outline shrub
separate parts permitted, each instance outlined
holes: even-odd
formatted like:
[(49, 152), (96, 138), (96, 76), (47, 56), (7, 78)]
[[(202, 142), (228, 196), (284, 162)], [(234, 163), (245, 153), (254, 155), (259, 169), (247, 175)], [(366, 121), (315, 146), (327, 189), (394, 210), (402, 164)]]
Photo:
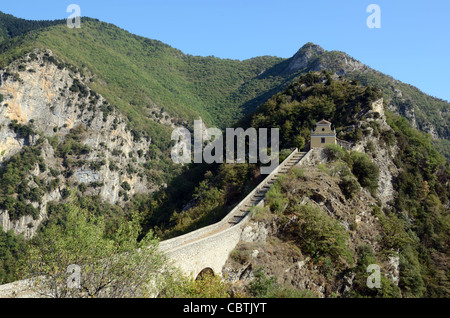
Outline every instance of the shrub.
[(334, 145), (330, 144), (325, 146), (324, 151), (329, 161), (342, 160), (345, 156), (345, 151), (342, 147), (338, 145)]
[(249, 243), (242, 243), (234, 249), (230, 254), (231, 259), (240, 264), (244, 264), (246, 263), (250, 260), (253, 249), (251, 244)]
[(130, 191), (131, 189), (131, 188), (130, 184), (126, 181), (122, 183), (121, 187), (126, 191)]
[(7, 231), (9, 232), (5, 232), (0, 224), (0, 285), (9, 283), (15, 281), (19, 280), (18, 274), (16, 270), (17, 265), (23, 257), (26, 251), (26, 245), (25, 241), (22, 236), (15, 235), (13, 230)]
[(395, 134), (393, 130), (383, 130), (381, 134), (382, 138), (388, 146), (392, 146), (395, 144), (396, 140)]
[(105, 160), (101, 160), (103, 161), (91, 162), (90, 164), (90, 168), (94, 171), (99, 171), (103, 165), (104, 166), (106, 164)]
[(381, 242), (385, 248), (390, 249), (396, 249), (401, 248), (412, 242), (411, 238), (406, 231), (406, 222), (396, 215), (392, 214), (387, 216), (382, 215), (379, 220), (381, 228)]
[(285, 198), (281, 191), (281, 187), (279, 183), (277, 182), (272, 186), (266, 194), (265, 203), (270, 207), (272, 211), (278, 213), (282, 213), (285, 208), (289, 202), (287, 198)]
[(81, 183), (78, 187), (81, 193), (84, 193), (87, 189), (87, 187), (85, 183)]
[(329, 175), (333, 174), (331, 172), (331, 171), (325, 164), (321, 163), (317, 165), (316, 168), (325, 173)]
[(293, 222), (288, 226), (288, 233), (299, 244), (302, 251), (311, 255), (317, 261), (326, 258), (328, 255), (334, 263), (338, 265), (338, 267), (347, 265), (353, 263), (353, 254), (347, 245), (349, 239), (349, 235), (341, 224), (323, 212), (318, 207), (311, 205), (301, 205), (299, 204), (294, 206), (293, 211), (298, 217), (299, 221)]
[(342, 192), (347, 199), (349, 199), (353, 198), (355, 194), (359, 192), (361, 188), (356, 178), (351, 174), (344, 174), (346, 175), (341, 175), (341, 179), (339, 183), (339, 186)]
[(33, 129), (29, 126), (28, 125), (24, 125), (18, 124), (17, 120), (13, 120), (9, 125), (9, 128), (15, 132), (19, 138), (26, 138), (29, 136), (34, 134), (34, 133)]
[(249, 283), (248, 289), (249, 293), (254, 297), (259, 298), (269, 298), (274, 297), (275, 293), (278, 288), (277, 283), (275, 277), (267, 277), (263, 269), (264, 268), (258, 268), (254, 273), (254, 279)]
[[(77, 207), (73, 202), (66, 204), (65, 222), (50, 224), (43, 228), (30, 246), (29, 251), (21, 269), (26, 278), (35, 278), (32, 288), (54, 298), (123, 298), (127, 297), (136, 298), (147, 297), (165, 286), (166, 279), (175, 280), (172, 276), (174, 272), (164, 256), (158, 249), (158, 242), (151, 232), (141, 240), (137, 240), (141, 230), (138, 219), (133, 215), (130, 220), (122, 223), (114, 233), (107, 237), (105, 218), (88, 212)], [(70, 288), (67, 283), (67, 267), (72, 264), (80, 264), (82, 268), (80, 280), (80, 288)]]
[(422, 297), (425, 290), (423, 281), (421, 273), (421, 267), (417, 256), (414, 250), (409, 246), (401, 251), (400, 256), (400, 271), (401, 275), (400, 277), (399, 286), (403, 290), (405, 297)]
[(304, 178), (305, 174), (305, 172), (302, 168), (296, 167), (295, 166), (292, 170), (293, 173), (296, 178)]
[(75, 93), (78, 92), (79, 92), (81, 96), (86, 97), (88, 96), (89, 92), (86, 86), (81, 83), (78, 79), (74, 79), (72, 86), (69, 89), (70, 91)]
[(220, 276), (214, 275), (204, 275), (196, 279), (178, 278), (174, 281), (157, 296), (162, 298), (230, 298), (231, 296), (229, 291), (230, 287)]
[(374, 153), (375, 151), (375, 146), (373, 142), (369, 140), (367, 143), (366, 148), (365, 146), (365, 151), (369, 153)]
[(275, 277), (268, 277), (265, 273), (262, 267), (259, 267), (254, 273), (255, 278), (252, 280), (248, 286), (248, 291), (252, 297), (259, 298), (317, 298), (318, 296), (313, 292), (306, 290), (300, 290), (289, 287), (279, 285)]
[(370, 160), (366, 154), (358, 152), (351, 152), (352, 167), (352, 171), (358, 180), (361, 186), (366, 188), (374, 195), (376, 190), (378, 186), (378, 182), (379, 170), (378, 166)]

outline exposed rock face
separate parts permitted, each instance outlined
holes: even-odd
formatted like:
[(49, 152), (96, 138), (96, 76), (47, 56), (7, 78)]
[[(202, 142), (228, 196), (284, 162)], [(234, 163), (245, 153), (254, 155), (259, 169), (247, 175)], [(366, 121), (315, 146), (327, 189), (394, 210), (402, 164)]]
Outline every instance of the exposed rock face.
[(325, 50), (319, 46), (311, 43), (308, 43), (301, 48), (294, 56), (292, 60), (287, 69), (288, 72), (294, 72), (308, 67), (311, 62), (319, 56), (325, 52)]
[[(121, 204), (126, 196), (153, 191), (158, 188), (146, 179), (142, 166), (147, 160), (145, 155), (151, 143), (149, 136), (136, 141), (126, 122), (103, 97), (89, 89), (86, 78), (69, 67), (64, 67), (55, 59), (50, 51), (36, 51), (10, 65), (6, 70), (0, 70), (0, 92), (3, 96), (3, 100), (0, 104), (0, 161), (2, 165), (26, 146), (35, 146), (41, 137), (40, 147), (47, 170), (41, 172), (37, 166), (33, 174), (45, 182), (54, 179), (49, 170), (61, 172), (59, 186), (52, 191), (44, 194), (39, 205), (40, 215), (36, 221), (27, 215), (13, 221), (9, 219), (8, 211), (0, 210), (0, 222), (4, 230), (14, 229), (15, 233), (24, 233), (26, 237), (31, 237), (40, 223), (46, 216), (46, 209), (48, 201), (59, 201), (66, 185), (86, 185), (84, 195), (98, 195), (107, 202)], [(69, 153), (63, 158), (57, 148), (70, 137), (78, 140), (81, 145), (87, 147), (86, 153), (73, 155)], [(11, 123), (32, 128), (33, 133), (25, 138), (12, 129)], [(121, 187), (124, 182), (128, 182), (129, 190)]]
[[(393, 199), (394, 190), (392, 182), (394, 178), (399, 174), (393, 160), (397, 153), (397, 147), (389, 147), (380, 139), (379, 135), (381, 131), (386, 131), (391, 130), (390, 126), (387, 123), (383, 103), (383, 98), (373, 103), (372, 109), (368, 114), (379, 114), (374, 118), (367, 118), (368, 124), (373, 123), (373, 126), (366, 126), (362, 127), (367, 132), (363, 139), (354, 146), (353, 150), (364, 152), (368, 152), (372, 157), (371, 159), (376, 163), (379, 168), (379, 175), (377, 195), (383, 204), (386, 204)], [(373, 127), (376, 127), (377, 131), (376, 133)]]
[(292, 57), (291, 61), (286, 70), (288, 72), (294, 72), (305, 69), (318, 72), (325, 70), (331, 70), (338, 75), (347, 75), (352, 72), (359, 71), (363, 71), (368, 68), (367, 66), (353, 58), (342, 52), (335, 51), (331, 52), (328, 52), (321, 47), (312, 43), (307, 43)]

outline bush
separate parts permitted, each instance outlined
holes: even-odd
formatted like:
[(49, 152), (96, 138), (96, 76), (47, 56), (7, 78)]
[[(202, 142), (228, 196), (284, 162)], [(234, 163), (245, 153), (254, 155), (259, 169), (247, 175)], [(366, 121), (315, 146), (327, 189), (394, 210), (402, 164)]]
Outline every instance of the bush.
[(17, 120), (13, 120), (9, 125), (9, 128), (15, 132), (19, 138), (26, 138), (29, 136), (34, 134), (34, 132), (32, 128), (27, 125), (24, 125), (18, 124)]
[(74, 79), (72, 86), (68, 89), (72, 92), (76, 93), (76, 92), (80, 93), (81, 96), (86, 97), (89, 95), (89, 92), (86, 86), (81, 83), (78, 79)]
[(312, 205), (301, 205), (299, 204), (294, 206), (293, 211), (298, 217), (298, 221), (292, 223), (288, 225), (288, 233), (299, 245), (302, 251), (311, 255), (317, 261), (330, 257), (333, 262), (339, 267), (353, 263), (353, 254), (347, 244), (350, 238), (344, 227), (336, 220), (321, 211), (321, 209)]
[(104, 166), (106, 164), (105, 160), (101, 160), (103, 161), (91, 162), (90, 164), (90, 168), (94, 171), (99, 171), (103, 165)]
[(274, 297), (278, 288), (277, 282), (275, 277), (267, 277), (263, 269), (259, 267), (254, 273), (254, 279), (249, 283), (248, 290), (251, 296), (258, 298), (270, 298)]
[(395, 134), (393, 130), (383, 130), (381, 134), (382, 138), (388, 146), (392, 146), (395, 144), (396, 140)]
[(369, 288), (367, 285), (367, 280), (371, 273), (367, 271), (368, 266), (372, 264), (378, 264), (373, 249), (370, 245), (359, 245), (357, 251), (358, 259), (356, 268), (354, 268), (355, 278), (353, 282), (353, 289), (350, 293), (350, 297), (363, 297), (386, 298), (398, 298), (401, 296), (400, 292), (400, 288), (395, 285), (389, 278), (385, 277), (384, 273), (381, 273), (380, 281), (381, 288)]
[(161, 298), (230, 298), (231, 296), (229, 291), (230, 287), (228, 283), (224, 282), (220, 276), (212, 275), (204, 275), (197, 278), (198, 279), (177, 278), (177, 280), (170, 283), (168, 288), (165, 289), (157, 296)]
[[(66, 205), (65, 224), (54, 223), (45, 227), (33, 241), (21, 270), (26, 278), (36, 278), (33, 288), (54, 298), (123, 298), (128, 297), (135, 298), (148, 297), (165, 286), (166, 279), (173, 281), (172, 273), (175, 273), (170, 267), (165, 256), (158, 250), (158, 241), (151, 232), (138, 242), (138, 237), (141, 229), (136, 215), (122, 224), (109, 238), (106, 234), (106, 225), (104, 217), (95, 216), (71, 203)], [(67, 269), (70, 264), (79, 264), (82, 268), (80, 280), (80, 288), (70, 288), (67, 283), (68, 279)]]
[(339, 185), (340, 188), (342, 192), (347, 199), (352, 199), (355, 195), (355, 194), (359, 192), (361, 188), (356, 178), (351, 174), (344, 174), (346, 175), (341, 175), (341, 179)]
[(7, 231), (9, 232), (5, 232), (0, 224), (0, 285), (6, 284), (15, 281), (19, 280), (18, 274), (16, 269), (18, 264), (22, 258), (26, 250), (26, 245), (25, 241), (22, 236), (16, 236), (13, 230)]
[(301, 168), (297, 167), (295, 167), (291, 169), (292, 172), (296, 178), (304, 178), (305, 174), (305, 171)]
[(270, 207), (272, 211), (278, 213), (282, 213), (285, 208), (289, 202), (287, 198), (285, 198), (281, 191), (281, 188), (280, 183), (276, 182), (269, 190), (266, 194), (265, 200), (266, 204)]
[(330, 144), (325, 146), (324, 151), (326, 155), (328, 160), (331, 161), (340, 160), (344, 159), (345, 155), (345, 151), (341, 146), (337, 145)]
[(130, 191), (131, 189), (131, 188), (130, 184), (126, 181), (122, 183), (121, 187), (126, 191)]
[(388, 216), (381, 215), (379, 221), (381, 228), (381, 242), (386, 249), (396, 249), (401, 248), (412, 242), (411, 238), (406, 231), (406, 224), (404, 220), (400, 219), (397, 215), (392, 214)]
[(351, 152), (352, 170), (353, 173), (356, 177), (361, 186), (367, 188), (374, 196), (378, 185), (379, 168), (376, 164), (372, 162), (366, 154), (358, 152)]
[(421, 273), (421, 267), (419, 263), (418, 257), (413, 249), (409, 246), (404, 248), (400, 254), (400, 277), (399, 286), (404, 291), (404, 296), (409, 297), (422, 297), (425, 290), (423, 281)]
[(248, 291), (252, 297), (259, 298), (317, 298), (318, 296), (313, 292), (306, 290), (300, 290), (289, 287), (282, 286), (277, 283), (277, 279), (274, 277), (268, 277), (265, 273), (262, 267), (261, 267), (254, 271), (255, 278), (252, 280), (248, 286)]

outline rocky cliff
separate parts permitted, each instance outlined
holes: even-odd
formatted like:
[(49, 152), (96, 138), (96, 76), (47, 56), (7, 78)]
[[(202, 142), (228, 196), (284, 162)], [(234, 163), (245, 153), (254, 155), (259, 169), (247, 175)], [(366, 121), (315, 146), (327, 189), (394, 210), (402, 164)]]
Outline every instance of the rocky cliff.
[[(50, 201), (59, 201), (66, 195), (64, 190), (78, 187), (84, 195), (99, 195), (105, 202), (122, 204), (135, 193), (147, 193), (159, 188), (147, 180), (143, 166), (148, 160), (147, 152), (151, 143), (151, 138), (147, 136), (137, 138), (130, 130), (125, 119), (101, 96), (88, 87), (90, 81), (89, 76), (82, 75), (78, 70), (53, 56), (52, 52), (35, 50), (0, 71), (0, 92), (2, 99), (0, 106), (0, 161), (4, 170), (8, 166), (10, 161), (26, 148), (39, 149), (41, 164), (36, 163), (33, 169), (26, 172), (26, 181), (22, 187), (32, 189), (39, 188), (40, 197), (37, 203), (25, 197), (26, 204), (31, 204), (40, 211), (38, 216), (21, 215), (13, 219), (3, 203), (0, 212), (0, 222), (4, 230), (14, 229), (15, 233), (24, 233), (26, 237), (31, 237), (47, 214), (47, 206)], [(21, 193), (8, 193), (11, 197), (18, 198)]]

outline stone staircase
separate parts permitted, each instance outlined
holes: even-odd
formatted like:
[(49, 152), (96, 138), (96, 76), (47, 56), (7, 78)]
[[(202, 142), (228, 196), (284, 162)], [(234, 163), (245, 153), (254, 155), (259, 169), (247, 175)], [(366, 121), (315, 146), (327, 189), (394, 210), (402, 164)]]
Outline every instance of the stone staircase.
[(243, 200), (247, 201), (236, 211), (228, 222), (232, 226), (237, 224), (243, 220), (247, 216), (250, 211), (252, 207), (259, 205), (264, 199), (271, 186), (275, 183), (279, 176), (284, 174), (288, 172), (306, 156), (307, 152), (300, 152), (296, 149), (281, 165), (280, 163), (279, 169), (272, 174), (267, 177), (258, 187), (258, 190), (250, 197)]

